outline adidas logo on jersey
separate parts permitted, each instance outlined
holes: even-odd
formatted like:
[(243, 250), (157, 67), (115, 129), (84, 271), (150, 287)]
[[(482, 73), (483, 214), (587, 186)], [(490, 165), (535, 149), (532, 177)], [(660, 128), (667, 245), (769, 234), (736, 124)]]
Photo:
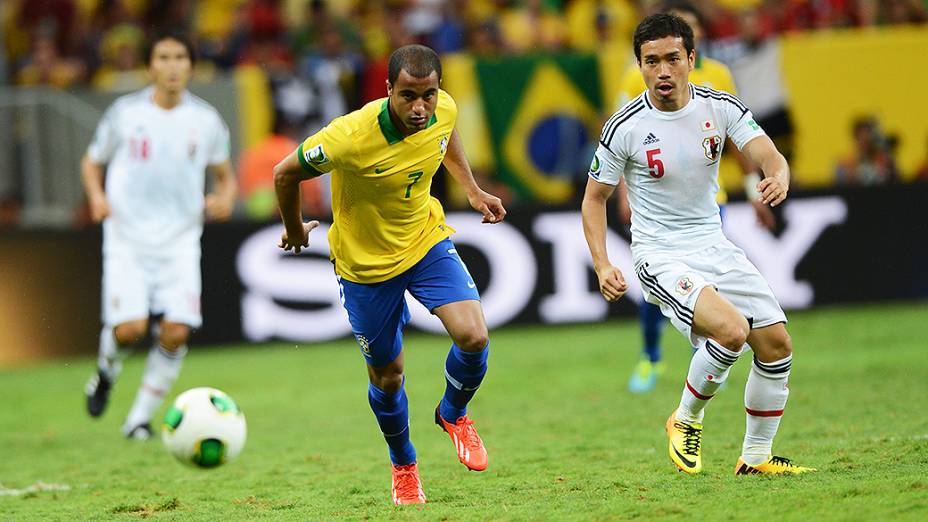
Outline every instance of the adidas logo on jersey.
[(644, 145), (648, 145), (656, 143), (660, 141), (653, 133), (649, 133), (648, 135), (643, 142)]

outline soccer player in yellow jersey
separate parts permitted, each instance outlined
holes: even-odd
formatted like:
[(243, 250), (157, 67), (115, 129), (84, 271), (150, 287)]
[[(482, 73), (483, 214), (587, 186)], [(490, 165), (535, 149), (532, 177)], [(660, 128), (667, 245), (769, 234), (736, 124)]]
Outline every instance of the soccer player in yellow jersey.
[[(641, 356), (628, 383), (629, 390), (634, 393), (645, 393), (654, 389), (657, 378), (664, 370), (660, 345), (661, 332), (664, 322), (659, 306), (643, 301), (639, 305), (639, 318), (644, 340)], [(689, 81), (694, 84), (737, 95), (736, 88), (730, 71), (723, 63), (701, 56), (697, 51), (694, 68), (690, 73)], [(698, 48), (704, 34), (701, 16), (697, 9), (689, 2), (673, 0), (663, 3), (661, 11), (681, 17), (693, 30), (695, 43)], [(629, 65), (623, 75), (620, 83), (619, 108), (635, 98), (647, 89), (638, 62)], [(729, 148), (745, 175), (745, 185), (749, 190), (749, 196), (754, 194), (753, 188), (759, 180), (749, 161), (733, 147)], [(771, 230), (775, 225), (775, 219), (770, 209), (758, 201), (758, 197), (749, 197), (759, 222)], [(631, 212), (628, 202), (626, 185), (623, 181), (618, 188), (618, 209), (620, 220), (629, 225)], [(727, 192), (720, 185), (716, 200), (720, 206), (727, 202)], [(722, 158), (723, 165), (727, 158)]]
[(370, 381), (368, 399), (388, 445), (393, 468), (393, 500), (397, 505), (426, 502), (419, 477), (415, 450), (410, 441), (402, 346), (402, 330), (410, 317), (403, 294), (408, 291), (442, 321), (453, 342), (445, 364), (446, 390), (435, 412), (435, 423), (451, 436), (459, 460), (471, 470), (482, 471), (487, 467), (487, 452), (465, 409), (486, 373), (489, 339), (477, 289), (449, 236), (455, 231), (446, 223), (441, 203), (430, 195), (431, 179), (442, 164), (464, 188), (472, 207), (483, 214), (485, 223), (499, 223), (507, 214), (499, 198), (482, 191), (475, 182), (455, 127), (457, 108), (452, 97), (440, 89), (441, 63), (432, 48), (413, 44), (395, 50), (390, 56), (386, 98), (371, 102), (360, 109), (337, 119), (308, 139), (273, 169), (277, 196), (285, 229), (279, 247), (297, 253), (308, 245), (310, 233), (319, 222), (302, 223), (298, 183), (325, 173), (331, 174), (333, 221), (328, 237), (332, 259), (350, 324), (367, 364)]

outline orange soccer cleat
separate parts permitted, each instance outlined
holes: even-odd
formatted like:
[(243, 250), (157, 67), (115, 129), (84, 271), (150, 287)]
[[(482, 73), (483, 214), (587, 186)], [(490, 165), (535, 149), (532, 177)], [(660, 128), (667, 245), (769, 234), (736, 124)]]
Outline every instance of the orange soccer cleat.
[(449, 434), (457, 452), (460, 462), (472, 471), (482, 471), (486, 469), (488, 464), (488, 458), (486, 450), (473, 425), (473, 421), (466, 416), (459, 417), (455, 423), (450, 423), (441, 417), (438, 407), (435, 409), (435, 423)]
[(392, 496), (394, 504), (398, 505), (411, 504), (422, 504), (426, 503), (426, 498), (421, 483), (416, 462), (411, 464), (402, 466), (392, 465)]

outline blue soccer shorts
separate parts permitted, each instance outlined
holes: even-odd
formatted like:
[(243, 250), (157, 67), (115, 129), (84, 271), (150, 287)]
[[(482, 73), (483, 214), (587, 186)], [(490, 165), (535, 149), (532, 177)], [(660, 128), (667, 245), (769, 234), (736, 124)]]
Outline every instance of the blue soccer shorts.
[(424, 258), (400, 275), (380, 283), (366, 284), (352, 282), (338, 277), (342, 303), (348, 314), (350, 324), (366, 362), (373, 367), (382, 367), (393, 361), (402, 349), (403, 329), (411, 317), (405, 298), (405, 291), (409, 291), (411, 295), (431, 312), (437, 307), (454, 302), (480, 299), (476, 286), (450, 238), (441, 241), (431, 248)]

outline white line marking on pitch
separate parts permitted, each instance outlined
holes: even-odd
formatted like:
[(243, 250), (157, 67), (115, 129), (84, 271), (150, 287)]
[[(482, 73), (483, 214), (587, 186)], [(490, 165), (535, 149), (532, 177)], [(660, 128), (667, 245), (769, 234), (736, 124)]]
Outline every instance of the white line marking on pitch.
[(66, 484), (45, 483), (40, 481), (25, 488), (20, 489), (4, 487), (2, 483), (0, 483), (0, 496), (22, 496), (27, 494), (45, 491), (68, 491), (72, 488)]

